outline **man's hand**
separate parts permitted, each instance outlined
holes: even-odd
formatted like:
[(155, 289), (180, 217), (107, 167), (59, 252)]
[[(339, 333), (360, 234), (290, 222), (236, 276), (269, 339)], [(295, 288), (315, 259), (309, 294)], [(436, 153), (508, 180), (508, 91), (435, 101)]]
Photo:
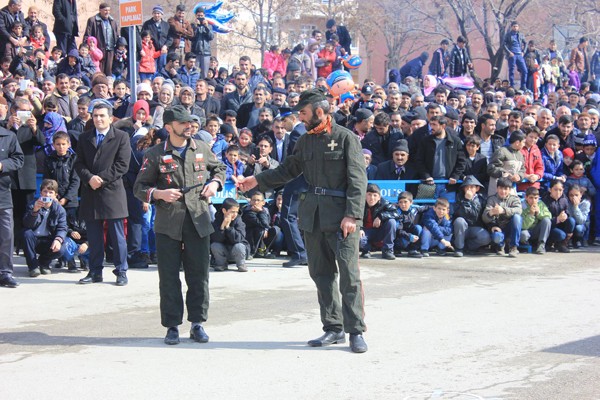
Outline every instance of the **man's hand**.
[(252, 189), (258, 185), (258, 183), (255, 177), (253, 176), (249, 176), (247, 177), (239, 178), (237, 186), (240, 190), (245, 191), (251, 190)]
[(375, 228), (379, 228), (381, 225), (381, 219), (378, 217), (373, 220), (373, 227)]
[(351, 217), (345, 216), (342, 220), (340, 225), (340, 229), (342, 230), (343, 237), (346, 238), (348, 234), (354, 233), (356, 230), (356, 219)]
[(84, 244), (81, 244), (78, 250), (79, 255), (80, 254), (84, 254), (87, 251), (89, 246), (88, 245), (87, 243), (82, 243)]
[(103, 182), (102, 178), (96, 175), (94, 175), (89, 181), (88, 183), (93, 190), (96, 190), (102, 186)]
[(144, 213), (148, 212), (149, 208), (149, 203), (143, 202), (142, 205), (142, 209)]
[(81, 236), (79, 232), (73, 231), (70, 236), (74, 239), (77, 240), (81, 239)]
[(11, 128), (13, 126), (20, 127), (21, 125), (21, 121), (19, 117), (15, 114), (13, 115), (11, 115), (8, 119), (8, 124)]
[(51, 251), (55, 253), (59, 251), (60, 251), (61, 247), (61, 243), (59, 240), (55, 239), (52, 243), (51, 248), (50, 246)]
[(434, 179), (431, 177), (428, 178), (422, 181), (424, 182), (422, 183), (429, 184), (433, 185), (434, 183)]
[(206, 185), (205, 185), (201, 193), (201, 195), (205, 197), (205, 198), (209, 198), (215, 195), (217, 192), (219, 188), (219, 183), (214, 181), (213, 181)]
[(58, 201), (61, 206), (65, 206), (67, 202), (67, 199), (63, 198)]
[(514, 57), (514, 53), (513, 53), (509, 51), (508, 54), (509, 58), (510, 58)]
[(454, 178), (449, 178), (449, 184), (456, 184), (457, 180)]
[(168, 203), (173, 203), (177, 201), (183, 196), (182, 192), (178, 189), (170, 189), (158, 190), (158, 189), (153, 192), (153, 197), (158, 200), (162, 200)]

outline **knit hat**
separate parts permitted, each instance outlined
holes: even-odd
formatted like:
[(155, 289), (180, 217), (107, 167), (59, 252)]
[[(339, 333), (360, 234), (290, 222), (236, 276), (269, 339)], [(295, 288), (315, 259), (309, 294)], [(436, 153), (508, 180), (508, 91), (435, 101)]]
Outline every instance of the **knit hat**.
[(393, 152), (400, 151), (400, 152), (404, 152), (408, 154), (410, 154), (407, 140), (403, 139), (401, 139), (397, 141), (393, 149)]
[(103, 74), (99, 74), (95, 76), (92, 81), (92, 87), (97, 85), (99, 84), (103, 84), (108, 86), (108, 81), (107, 77)]
[(570, 148), (565, 148), (562, 152), (562, 153), (564, 157), (568, 157), (572, 159), (574, 159), (574, 151)]
[(360, 122), (364, 120), (368, 119), (373, 116), (373, 112), (370, 110), (366, 108), (359, 108), (355, 113), (356, 122)]
[(136, 94), (138, 94), (138, 95), (142, 92), (146, 92), (146, 93), (150, 94), (154, 93), (152, 91), (151, 85), (147, 83), (140, 83), (137, 87)]
[(372, 152), (370, 150), (366, 149), (362, 149), (362, 153), (363, 155), (367, 155), (372, 156)]
[(597, 141), (594, 135), (593, 134), (589, 134), (587, 135), (586, 135), (583, 142), (583, 146), (592, 146), (597, 147)]
[(152, 10), (152, 13), (157, 12), (159, 12), (164, 15), (164, 10), (162, 6), (158, 5), (156, 6), (154, 6)]

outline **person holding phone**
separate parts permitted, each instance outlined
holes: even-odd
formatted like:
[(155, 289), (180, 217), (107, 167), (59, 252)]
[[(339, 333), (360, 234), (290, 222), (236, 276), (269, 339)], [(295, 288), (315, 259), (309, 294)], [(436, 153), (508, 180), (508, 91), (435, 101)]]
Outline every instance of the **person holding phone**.
[(211, 26), (205, 18), (205, 10), (199, 7), (196, 11), (196, 23), (191, 25), (194, 31), (194, 36), (191, 41), (192, 52), (197, 55), (197, 65), (200, 69), (201, 78), (203, 79), (207, 77), (207, 73), (210, 64), (211, 48), (210, 42), (214, 39), (214, 34)]
[(57, 200), (58, 184), (54, 179), (44, 179), (40, 187), (40, 197), (29, 205), (25, 214), (23, 221), (24, 230), (23, 234), (24, 246), (24, 251), (30, 277), (36, 277), (42, 274), (51, 274), (50, 262), (63, 256), (65, 248), (64, 244), (67, 232), (67, 223), (66, 212)]

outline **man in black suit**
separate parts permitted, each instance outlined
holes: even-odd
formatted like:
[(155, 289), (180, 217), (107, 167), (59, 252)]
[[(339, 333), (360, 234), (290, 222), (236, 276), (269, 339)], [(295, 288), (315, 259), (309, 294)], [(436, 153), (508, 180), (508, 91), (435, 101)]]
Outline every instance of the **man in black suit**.
[(289, 144), (289, 135), (286, 130), (284, 124), (282, 117), (276, 117), (273, 121), (272, 129), (273, 135), (273, 149), (270, 156), (276, 160), (281, 164), (287, 156), (287, 151)]
[(348, 31), (348, 29), (344, 26), (337, 26), (335, 19), (329, 19), (326, 24), (327, 31), (326, 32), (326, 40), (329, 41), (332, 34), (337, 34), (339, 39), (339, 44), (343, 47), (347, 54), (351, 54), (351, 44), (352, 40)]
[(156, 59), (157, 67), (158, 72), (166, 63), (166, 56), (168, 52), (168, 48), (172, 45), (173, 38), (168, 36), (170, 26), (167, 22), (163, 20), (164, 11), (162, 6), (157, 5), (152, 8), (152, 18), (144, 22), (142, 26), (142, 31), (149, 31), (155, 50), (161, 52), (161, 56)]
[(375, 180), (412, 180), (417, 179), (416, 169), (415, 164), (409, 161), (409, 150), (407, 141), (404, 138), (398, 141), (393, 149), (392, 159), (383, 162), (378, 165)]
[(259, 113), (263, 107), (270, 108), (272, 111), (273, 116), (277, 115), (279, 109), (266, 102), (267, 96), (267, 89), (260, 87), (256, 87), (253, 92), (253, 102), (241, 104), (237, 112), (237, 127), (240, 128), (247, 127), (252, 129), (259, 124)]
[(68, 54), (72, 50), (76, 50), (75, 37), (79, 36), (78, 16), (76, 0), (54, 0), (52, 9), (52, 13), (55, 19), (53, 31), (56, 37), (56, 41), (57, 45), (62, 51), (63, 56)]
[(116, 285), (123, 286), (127, 284), (127, 245), (124, 232), (124, 220), (128, 215), (126, 194), (122, 178), (128, 170), (131, 154), (130, 140), (128, 134), (111, 126), (112, 108), (108, 103), (99, 102), (94, 107), (92, 113), (94, 128), (84, 132), (80, 137), (77, 150), (77, 160), (73, 166), (81, 180), (81, 188), (80, 217), (86, 221), (90, 255), (89, 274), (78, 282), (82, 284), (94, 283), (103, 281), (102, 273), (104, 256), (104, 221), (108, 227), (108, 237), (112, 243), (115, 268), (112, 272), (117, 276)]

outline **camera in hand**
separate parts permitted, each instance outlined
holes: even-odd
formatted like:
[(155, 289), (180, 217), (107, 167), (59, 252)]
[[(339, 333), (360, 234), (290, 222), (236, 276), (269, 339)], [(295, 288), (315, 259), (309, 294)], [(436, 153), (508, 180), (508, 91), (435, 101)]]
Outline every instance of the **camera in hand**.
[(50, 197), (47, 197), (43, 196), (39, 199), (44, 203), (50, 203), (54, 200)]

